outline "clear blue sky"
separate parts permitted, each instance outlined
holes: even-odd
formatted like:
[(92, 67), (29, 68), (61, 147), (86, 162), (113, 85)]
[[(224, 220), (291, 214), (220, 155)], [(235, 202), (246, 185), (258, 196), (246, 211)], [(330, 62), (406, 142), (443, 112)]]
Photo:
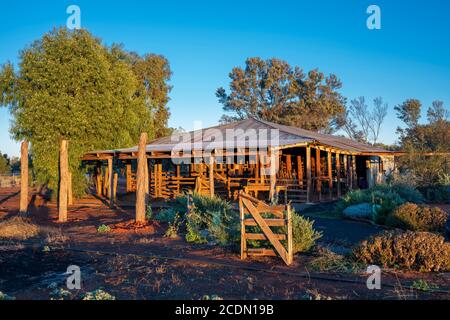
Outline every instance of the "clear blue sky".
[[(54, 27), (66, 25), (66, 7), (72, 4), (80, 5), (82, 15), (82, 25), (108, 44), (123, 43), (127, 49), (143, 53), (156, 53), (165, 55), (169, 60), (173, 71), (171, 100), (169, 104), (172, 114), (169, 125), (192, 129), (194, 120), (201, 120), (204, 126), (215, 125), (223, 112), (215, 96), (215, 89), (229, 84), (228, 75), (233, 66), (242, 65), (247, 57), (258, 56), (265, 58), (278, 57), (307, 70), (317, 68), (326, 73), (335, 73), (343, 82), (342, 94), (351, 99), (363, 95), (369, 100), (381, 95), (389, 104), (389, 115), (382, 129), (382, 142), (392, 143), (396, 140), (395, 129), (398, 124), (393, 107), (408, 98), (419, 98), (427, 108), (435, 98), (443, 100), (446, 107), (450, 105), (450, 1), (363, 0), (273, 1), (129, 1), (1, 1), (0, 22), (0, 64), (8, 60), (17, 63), (18, 51)], [(20, 147), (9, 139), (9, 116), (6, 108), (0, 108), (0, 150), (16, 156)], [(369, 31), (366, 27), (366, 8), (371, 4), (380, 5), (382, 17), (382, 30)]]

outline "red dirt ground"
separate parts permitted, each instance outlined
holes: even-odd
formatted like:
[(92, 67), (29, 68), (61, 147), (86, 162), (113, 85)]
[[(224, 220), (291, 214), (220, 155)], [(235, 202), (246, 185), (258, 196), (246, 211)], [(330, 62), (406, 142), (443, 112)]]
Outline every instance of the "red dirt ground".
[[(46, 243), (44, 239), (35, 239), (17, 247), (0, 244), (0, 290), (19, 299), (50, 299), (53, 289), (48, 288), (49, 284), (56, 283), (59, 288), (64, 288), (65, 278), (62, 274), (70, 264), (79, 265), (82, 270), (83, 284), (81, 292), (72, 292), (70, 298), (79, 298), (82, 293), (101, 287), (120, 299), (198, 299), (206, 295), (217, 295), (225, 299), (428, 299), (449, 299), (450, 282), (448, 274), (382, 271), (382, 290), (367, 290), (365, 274), (330, 273), (310, 273), (305, 266), (312, 258), (311, 253), (295, 256), (295, 263), (289, 267), (283, 265), (281, 260), (276, 258), (264, 258), (241, 261), (238, 254), (233, 249), (206, 245), (191, 245), (180, 239), (164, 238), (165, 226), (154, 223), (138, 226), (131, 222), (133, 218), (133, 209), (111, 209), (100, 200), (91, 196), (80, 200), (68, 209), (69, 222), (64, 224), (57, 223), (57, 209), (55, 204), (32, 192), (30, 198), (30, 218), (39, 225), (55, 229), (68, 238), (63, 244)], [(7, 196), (13, 194), (18, 190), (0, 190), (0, 219), (16, 215), (18, 211), (18, 195), (2, 201)], [(437, 285), (444, 293), (412, 290), (406, 287), (419, 278)], [(103, 224), (112, 227), (112, 232), (101, 234), (96, 229)], [(42, 250), (46, 244), (51, 250)]]

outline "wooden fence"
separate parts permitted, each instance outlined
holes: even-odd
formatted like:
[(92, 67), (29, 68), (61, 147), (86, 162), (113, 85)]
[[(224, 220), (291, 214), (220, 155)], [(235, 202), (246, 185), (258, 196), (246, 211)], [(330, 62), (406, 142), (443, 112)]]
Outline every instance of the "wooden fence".
[[(291, 210), (289, 206), (270, 206), (263, 202), (240, 191), (239, 199), (239, 203), (241, 226), (241, 259), (245, 259), (249, 256), (275, 256), (279, 255), (288, 266), (293, 263), (293, 250), (292, 227)], [(249, 248), (247, 240), (268, 241), (273, 248)], [(270, 227), (276, 227), (277, 231), (282, 233), (276, 233)], [(247, 227), (253, 227), (254, 232), (248, 231)], [(261, 229), (259, 230), (255, 232), (255, 229)]]

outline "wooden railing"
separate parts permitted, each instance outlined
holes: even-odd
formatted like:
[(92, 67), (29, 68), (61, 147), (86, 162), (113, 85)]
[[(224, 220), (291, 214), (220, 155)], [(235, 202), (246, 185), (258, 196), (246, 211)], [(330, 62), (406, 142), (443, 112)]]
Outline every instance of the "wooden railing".
[[(239, 203), (241, 226), (241, 259), (246, 259), (248, 255), (259, 256), (274, 256), (279, 255), (287, 265), (292, 264), (293, 260), (292, 218), (291, 217), (291, 210), (289, 206), (270, 206), (263, 202), (241, 191), (239, 195)], [(269, 242), (273, 248), (248, 248), (247, 240), (265, 240)], [(254, 233), (247, 231), (247, 227), (258, 227), (263, 233)], [(270, 227), (281, 227), (282, 233), (275, 233)], [(282, 241), (286, 241), (286, 248), (283, 244)], [(265, 214), (264, 219), (262, 214)]]

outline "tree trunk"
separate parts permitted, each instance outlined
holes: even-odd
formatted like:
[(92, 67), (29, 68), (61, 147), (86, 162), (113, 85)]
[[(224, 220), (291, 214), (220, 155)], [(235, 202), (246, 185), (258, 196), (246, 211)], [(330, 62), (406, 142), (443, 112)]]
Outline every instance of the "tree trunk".
[(21, 180), (20, 203), (20, 214), (26, 215), (25, 214), (27, 213), (28, 209), (28, 187), (29, 183), (28, 178), (29, 178), (28, 169), (28, 141), (23, 141), (21, 145)]
[(67, 218), (68, 188), (68, 144), (67, 140), (62, 140), (60, 148), (60, 175), (59, 198), (59, 222), (67, 222)]
[(145, 180), (146, 181), (145, 175), (146, 171), (145, 167), (147, 163), (146, 153), (147, 133), (142, 133), (140, 137), (138, 149), (137, 168), (137, 180), (136, 185), (137, 183), (136, 198), (136, 222), (145, 222), (146, 200), (145, 198), (146, 192)]

